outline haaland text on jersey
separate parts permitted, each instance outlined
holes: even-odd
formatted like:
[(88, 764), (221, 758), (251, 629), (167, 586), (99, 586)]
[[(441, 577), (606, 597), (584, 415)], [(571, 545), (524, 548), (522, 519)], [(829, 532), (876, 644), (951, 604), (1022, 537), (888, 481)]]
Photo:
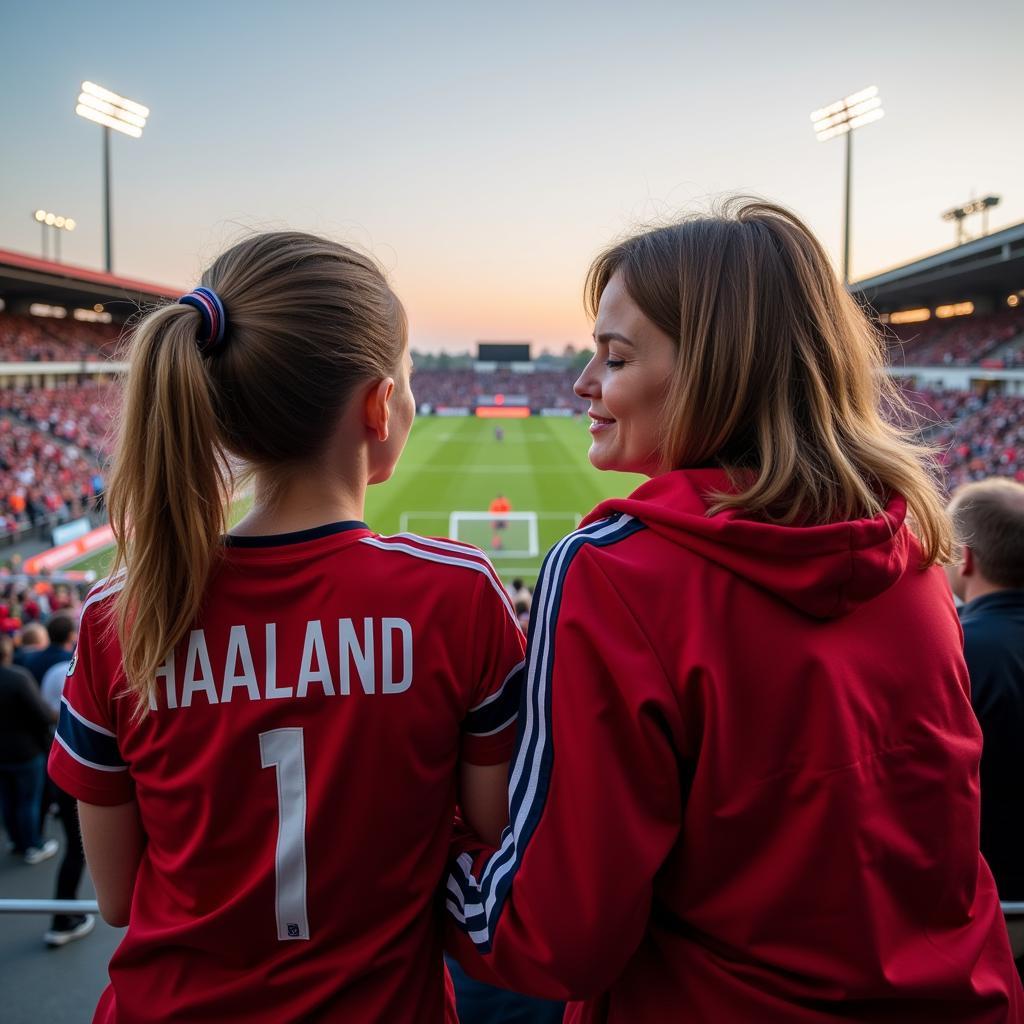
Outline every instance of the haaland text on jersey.
[(224, 649), (220, 643), (207, 643), (207, 631), (200, 628), (189, 633), (181, 678), (177, 676), (175, 655), (171, 654), (157, 674), (158, 690), (164, 699), (151, 698), (150, 708), (157, 711), (162, 702), (168, 709), (187, 708), (199, 699), (209, 704), (228, 703), (236, 699), (265, 700), (307, 697), (311, 692), (331, 696), (350, 696), (353, 685), (365, 695), (402, 693), (411, 687), (413, 676), (413, 635), (409, 621), (399, 617), (357, 619), (338, 618), (336, 629), (318, 619), (306, 623), (302, 654), (298, 666), (282, 665), (279, 680), (277, 623), (266, 623), (262, 630), (236, 625), (229, 628), (223, 670), (215, 675), (209, 648)]

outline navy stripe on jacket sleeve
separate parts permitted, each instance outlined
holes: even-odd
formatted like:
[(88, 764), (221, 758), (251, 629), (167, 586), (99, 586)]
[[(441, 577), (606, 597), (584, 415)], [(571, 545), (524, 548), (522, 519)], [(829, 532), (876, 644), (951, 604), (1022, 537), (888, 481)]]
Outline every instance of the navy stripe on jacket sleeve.
[(481, 952), (489, 952), (504, 903), (525, 851), (542, 814), (547, 797), (553, 760), (551, 709), (551, 684), (556, 626), (564, 581), (574, 555), (585, 545), (607, 546), (618, 542), (645, 528), (642, 522), (622, 513), (586, 526), (563, 539), (546, 555), (533, 602), (516, 748), (511, 765), (509, 788), (509, 825), (503, 833), (502, 844), (486, 861), (478, 878), (473, 872), (473, 859), (468, 853), (460, 855), (447, 879), (446, 909)]

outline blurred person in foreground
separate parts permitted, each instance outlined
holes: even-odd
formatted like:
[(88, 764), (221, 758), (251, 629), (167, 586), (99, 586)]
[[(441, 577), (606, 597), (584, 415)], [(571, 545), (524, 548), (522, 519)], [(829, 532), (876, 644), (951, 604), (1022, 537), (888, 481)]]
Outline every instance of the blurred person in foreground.
[(3, 634), (0, 638), (0, 806), (12, 847), (10, 851), (22, 857), (27, 864), (34, 865), (55, 855), (59, 848), (58, 841), (44, 838), (41, 832), (39, 810), (45, 782), (45, 758), (50, 746), (50, 729), (58, 717), (45, 703), (34, 680), (24, 668), (12, 664), (13, 642)]
[(22, 627), (18, 636), (20, 641), (15, 648), (13, 656), (13, 664), (26, 668), (26, 661), (32, 658), (38, 653), (46, 649), (49, 643), (48, 633), (44, 625), (38, 622), (30, 622)]
[(950, 527), (924, 451), (881, 415), (882, 402), (901, 402), (884, 373), (880, 340), (837, 278), (821, 245), (795, 215), (766, 201), (734, 199), (720, 212), (645, 232), (609, 247), (592, 265), (586, 289), (597, 349), (574, 387), (590, 404), (591, 462), (601, 470), (641, 473), (651, 478), (628, 498), (605, 501), (547, 555), (534, 596), (521, 727), (509, 782), (510, 826), (497, 850), (458, 842), (448, 886), (449, 950), (473, 976), (536, 995), (573, 1000), (567, 1021), (820, 1024), (842, 1021), (1021, 1024), (1024, 1005), (991, 872), (978, 852), (980, 730), (971, 708), (957, 615), (941, 567), (952, 551)]
[[(54, 897), (59, 900), (73, 900), (77, 898), (85, 862), (77, 800), (50, 779), (51, 796), (58, 807), (60, 821), (65, 836), (64, 855), (58, 870)], [(55, 615), (48, 625), (51, 639), (63, 640), (64, 660), (55, 662), (47, 670), (42, 678), (41, 695), (56, 717), (60, 711), (65, 680), (74, 669), (74, 651), (77, 640), (77, 626), (69, 615)], [(95, 928), (95, 914), (56, 914), (52, 919), (50, 929), (43, 935), (46, 945), (56, 949), (89, 934)]]
[[(954, 592), (964, 603), (959, 610), (964, 639), (964, 654), (970, 676), (972, 703), (985, 739), (981, 763), (981, 850), (992, 869), (1002, 900), (1024, 902), (1024, 484), (996, 478), (963, 485), (955, 492), (948, 508), (959, 545), (959, 560), (946, 569)], [(1024, 953), (1024, 919), (1009, 921), (1013, 951), (1020, 967)]]
[(70, 653), (74, 646), (76, 638), (76, 624), (73, 617), (65, 612), (52, 615), (45, 627), (48, 641), (46, 646), (24, 656), (22, 664), (35, 678), (40, 687), (48, 670), (55, 664), (66, 664), (70, 659)]

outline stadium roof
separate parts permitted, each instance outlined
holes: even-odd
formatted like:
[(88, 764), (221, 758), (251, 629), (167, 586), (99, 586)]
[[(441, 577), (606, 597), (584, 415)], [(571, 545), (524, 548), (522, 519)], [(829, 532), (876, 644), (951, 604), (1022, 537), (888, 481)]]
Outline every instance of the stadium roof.
[(915, 306), (932, 306), (972, 299), (986, 299), (994, 310), (1004, 308), (1007, 296), (1024, 288), (1024, 222), (986, 236), (916, 260), (851, 284), (851, 291), (867, 300), (877, 311), (884, 312)]
[(32, 303), (89, 308), (101, 303), (116, 320), (122, 320), (133, 313), (139, 304), (178, 296), (185, 290), (132, 279), (63, 263), (52, 262), (25, 254), (0, 249), (0, 295), (10, 312), (23, 312)]

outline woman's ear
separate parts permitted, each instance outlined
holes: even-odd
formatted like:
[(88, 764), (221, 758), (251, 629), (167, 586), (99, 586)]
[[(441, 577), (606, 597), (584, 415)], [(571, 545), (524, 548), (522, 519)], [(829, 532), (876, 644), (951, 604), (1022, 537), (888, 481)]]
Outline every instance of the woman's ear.
[(394, 380), (390, 377), (385, 377), (370, 387), (364, 400), (364, 421), (368, 429), (375, 434), (379, 441), (384, 442), (388, 441), (390, 412), (388, 403), (394, 391)]

